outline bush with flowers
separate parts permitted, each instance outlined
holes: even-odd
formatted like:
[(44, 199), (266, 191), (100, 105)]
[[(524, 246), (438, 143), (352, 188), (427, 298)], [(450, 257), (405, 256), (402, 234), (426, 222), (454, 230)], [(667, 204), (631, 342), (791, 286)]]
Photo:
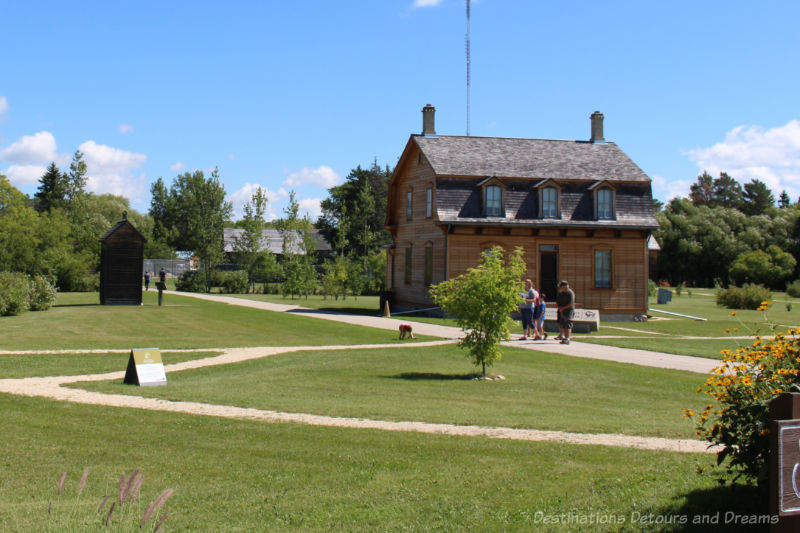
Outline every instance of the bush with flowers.
[[(734, 476), (734, 481), (743, 476), (747, 481), (765, 482), (767, 478), (769, 444), (768, 403), (781, 392), (800, 392), (800, 345), (799, 330), (790, 330), (785, 333), (777, 333), (768, 337), (756, 336), (751, 345), (742, 347), (734, 351), (724, 350), (722, 364), (714, 369), (704, 384), (697, 391), (711, 396), (715, 401), (708, 404), (701, 413), (696, 413), (691, 409), (684, 409), (684, 416), (695, 420), (697, 424), (697, 435), (720, 447), (717, 458), (718, 466), (727, 461), (727, 472)], [(758, 310), (766, 313), (771, 303), (764, 300)]]

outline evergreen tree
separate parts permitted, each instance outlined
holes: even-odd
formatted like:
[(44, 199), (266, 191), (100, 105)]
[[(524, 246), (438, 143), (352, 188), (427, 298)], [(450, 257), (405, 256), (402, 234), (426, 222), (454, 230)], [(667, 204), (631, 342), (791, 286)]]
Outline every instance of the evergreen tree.
[(744, 185), (743, 204), (743, 211), (749, 215), (762, 215), (768, 208), (773, 206), (775, 202), (773, 194), (766, 184), (757, 179), (755, 179)]
[(37, 211), (41, 212), (46, 212), (53, 208), (60, 207), (64, 205), (67, 192), (67, 179), (56, 166), (55, 162), (51, 162), (45, 173), (39, 179), (40, 184), (34, 196), (34, 204)]
[(782, 190), (778, 200), (778, 207), (783, 209), (788, 207), (791, 205), (791, 201), (789, 196), (785, 190)]

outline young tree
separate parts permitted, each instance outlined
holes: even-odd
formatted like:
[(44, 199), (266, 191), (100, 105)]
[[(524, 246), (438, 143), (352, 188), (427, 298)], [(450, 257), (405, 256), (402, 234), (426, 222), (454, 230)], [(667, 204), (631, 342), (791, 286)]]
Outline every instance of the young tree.
[(315, 247), (311, 233), (311, 223), (308, 217), (299, 218), (299, 204), (296, 200), (294, 191), (290, 191), (289, 198), (289, 203), (284, 210), (285, 218), (279, 220), (274, 224), (283, 237), (283, 266), (284, 282), (281, 289), (282, 295), (303, 295), (307, 297), (315, 288), (317, 279), (316, 270), (314, 266)]
[(435, 303), (447, 313), (455, 317), (458, 325), (465, 331), (466, 335), (459, 343), (460, 347), (468, 349), (476, 366), (480, 365), (484, 378), (486, 374), (486, 366), (491, 364), (501, 356), (498, 346), (500, 341), (510, 339), (509, 331), (510, 313), (517, 308), (520, 293), (522, 286), (520, 281), (525, 269), (522, 249), (518, 248), (504, 260), (502, 247), (494, 247), (483, 254), (481, 263), (464, 274), (441, 283), (430, 289)]
[(790, 206), (791, 202), (790, 198), (788, 194), (785, 190), (782, 190), (781, 194), (779, 196), (778, 203), (778, 207), (782, 209)]
[(243, 232), (232, 244), (237, 257), (237, 262), (247, 272), (251, 291), (254, 291), (256, 270), (261, 262), (264, 254), (272, 255), (270, 251), (264, 248), (263, 231), (265, 224), (264, 214), (265, 216), (268, 199), (266, 193), (262, 188), (258, 187), (251, 197), (250, 201), (244, 205), (244, 216), (240, 223)]
[(87, 167), (86, 163), (83, 159), (83, 153), (77, 150), (73, 156), (70, 166), (70, 172), (65, 177), (65, 198), (72, 203), (78, 201), (82, 196), (86, 194), (85, 188), (87, 183)]

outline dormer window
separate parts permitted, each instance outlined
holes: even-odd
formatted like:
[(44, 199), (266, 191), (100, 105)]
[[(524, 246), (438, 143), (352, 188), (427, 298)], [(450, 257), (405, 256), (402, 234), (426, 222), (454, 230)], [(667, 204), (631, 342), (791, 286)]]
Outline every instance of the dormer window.
[(615, 190), (607, 181), (602, 181), (589, 188), (594, 191), (595, 218), (598, 220), (612, 220), (616, 218), (615, 209)]
[(486, 217), (497, 217), (502, 216), (502, 189), (496, 185), (491, 185), (486, 188)]
[(505, 212), (503, 202), (503, 190), (506, 186), (501, 180), (496, 177), (490, 177), (477, 184), (482, 189), (483, 209), (483, 215), (486, 217), (505, 217)]
[(558, 218), (558, 188), (551, 186), (547, 186), (542, 189), (541, 194), (542, 218)]

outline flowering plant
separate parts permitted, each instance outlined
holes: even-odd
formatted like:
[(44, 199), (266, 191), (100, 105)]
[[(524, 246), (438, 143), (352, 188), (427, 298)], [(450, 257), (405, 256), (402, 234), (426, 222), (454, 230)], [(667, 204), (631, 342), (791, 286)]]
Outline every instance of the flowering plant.
[[(766, 480), (769, 448), (768, 405), (772, 399), (783, 392), (800, 392), (798, 377), (800, 373), (800, 330), (790, 330), (785, 333), (777, 333), (769, 337), (756, 336), (751, 345), (738, 348), (734, 351), (724, 350), (722, 364), (711, 371), (711, 375), (697, 391), (711, 396), (716, 402), (709, 403), (701, 413), (696, 413), (691, 409), (684, 409), (684, 416), (695, 420), (697, 424), (697, 434), (720, 448), (717, 458), (718, 465), (728, 460), (727, 471), (735, 475), (734, 481), (741, 476), (760, 483)], [(770, 301), (763, 301), (758, 310), (766, 312), (770, 305)]]

